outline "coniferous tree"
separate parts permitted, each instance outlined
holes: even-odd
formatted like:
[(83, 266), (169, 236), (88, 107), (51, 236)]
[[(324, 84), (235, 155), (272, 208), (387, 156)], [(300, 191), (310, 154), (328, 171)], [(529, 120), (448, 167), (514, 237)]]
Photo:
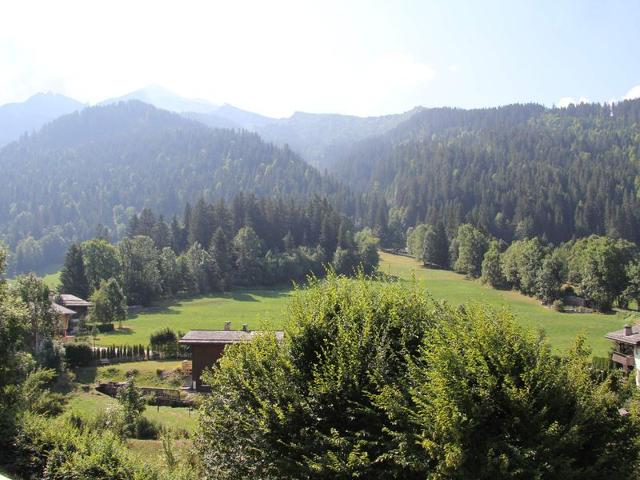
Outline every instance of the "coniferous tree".
[(444, 225), (441, 221), (436, 223), (436, 225), (426, 230), (424, 237), (423, 244), (422, 259), (425, 265), (431, 265), (443, 268), (449, 268), (449, 244)]
[(215, 223), (212, 206), (208, 204), (201, 198), (196, 204), (191, 215), (189, 234), (189, 243), (192, 244), (198, 242), (204, 248), (208, 248), (213, 234), (215, 230)]
[(171, 232), (162, 215), (160, 215), (158, 219), (151, 232), (151, 236), (157, 248), (161, 249), (165, 247), (171, 246)]
[(210, 253), (217, 270), (219, 285), (222, 290), (227, 290), (231, 288), (233, 270), (232, 259), (229, 242), (227, 237), (223, 229), (219, 226), (214, 235), (211, 244)]
[(80, 246), (76, 244), (72, 244), (69, 249), (65, 257), (64, 265), (61, 271), (60, 278), (60, 292), (72, 294), (84, 299), (88, 298), (89, 294), (89, 285), (85, 274), (83, 254)]
[[(186, 250), (188, 243), (188, 233), (185, 227), (180, 224), (176, 216), (174, 215), (171, 222), (170, 232), (171, 234), (171, 247), (176, 254), (178, 255), (182, 253)], [(185, 217), (184, 217), (186, 222), (186, 215)]]
[(235, 270), (234, 272), (237, 283), (241, 285), (246, 285), (259, 284), (262, 280), (262, 270), (260, 264), (260, 258), (262, 251), (261, 240), (256, 234), (252, 227), (247, 226), (240, 229), (233, 241), (233, 248), (235, 255)]

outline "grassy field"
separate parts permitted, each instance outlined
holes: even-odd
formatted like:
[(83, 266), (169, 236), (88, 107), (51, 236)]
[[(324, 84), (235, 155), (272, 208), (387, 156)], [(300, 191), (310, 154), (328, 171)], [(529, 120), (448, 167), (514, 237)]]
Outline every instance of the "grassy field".
[(223, 294), (160, 302), (156, 307), (137, 314), (131, 315), (127, 321), (123, 322), (123, 329), (107, 334), (101, 334), (96, 343), (101, 345), (122, 344), (147, 344), (151, 333), (168, 326), (175, 331), (186, 332), (193, 329), (223, 329), (225, 321), (231, 321), (233, 329), (240, 329), (245, 322), (252, 329), (276, 329), (281, 327), (283, 315), (291, 290), (286, 289), (240, 289)]
[[(111, 366), (91, 367), (77, 369), (76, 374), (77, 387), (70, 395), (65, 410), (68, 414), (72, 412), (85, 420), (90, 420), (117, 403), (117, 400), (95, 390), (95, 384), (101, 381), (123, 381), (126, 377), (126, 372), (137, 371), (134, 376), (138, 386), (146, 386), (175, 388), (173, 372), (180, 367), (181, 361), (146, 361), (119, 364)], [(195, 431), (198, 415), (198, 409), (158, 406), (146, 406), (143, 416), (180, 436), (174, 445), (176, 455), (186, 454), (191, 445), (191, 439), (184, 438), (187, 434), (191, 436)], [(145, 462), (159, 466), (164, 466), (161, 440), (145, 440), (129, 439), (127, 442), (132, 452)], [(160, 376), (157, 371), (163, 371)]]
[(96, 383), (112, 381), (124, 381), (128, 378), (127, 374), (134, 379), (138, 386), (172, 388), (178, 388), (182, 386), (184, 382), (180, 371), (178, 370), (181, 366), (181, 362), (173, 360), (171, 361), (152, 361), (132, 362), (96, 367), (83, 367), (76, 370), (76, 381), (81, 384), (92, 385)]
[[(60, 282), (60, 271), (56, 270), (46, 274), (41, 277), (44, 282), (52, 291), (56, 289)], [(10, 285), (15, 279), (13, 278), (7, 278), (7, 281)]]
[[(527, 327), (544, 330), (554, 348), (561, 351), (569, 347), (578, 334), (585, 334), (595, 356), (607, 356), (610, 346), (603, 334), (622, 327), (629, 312), (619, 312), (611, 314), (581, 314), (559, 313), (542, 306), (538, 301), (514, 291), (503, 291), (494, 289), (450, 271), (425, 269), (419, 262), (407, 257), (382, 253), (380, 270), (408, 281), (413, 278), (437, 299), (443, 299), (453, 304), (465, 303), (471, 301), (484, 303), (496, 307), (507, 307), (515, 314), (518, 322)], [(232, 328), (241, 328), (242, 323), (247, 323), (251, 329), (280, 329), (291, 289), (278, 289), (238, 289), (230, 293), (162, 302), (152, 309), (131, 316), (123, 325), (123, 329), (110, 334), (103, 334), (96, 340), (99, 345), (122, 344), (147, 344), (151, 333), (165, 327), (184, 332), (193, 329), (222, 329), (225, 321), (232, 321)]]
[(483, 285), (478, 280), (468, 280), (463, 276), (450, 271), (426, 269), (415, 260), (407, 257), (382, 253), (380, 271), (406, 280), (413, 278), (422, 286), (429, 290), (435, 299), (444, 299), (453, 304), (465, 303), (470, 301), (483, 303), (496, 307), (506, 307), (514, 313), (518, 322), (526, 327), (544, 330), (552, 346), (559, 351), (567, 349), (579, 333), (585, 334), (594, 354), (598, 356), (607, 356), (610, 348), (610, 342), (603, 337), (607, 332), (622, 328), (629, 312), (618, 312), (611, 314), (577, 314), (556, 312), (541, 305), (537, 300), (513, 291), (502, 291)]
[(55, 271), (57, 272), (50, 273), (42, 277), (44, 282), (51, 290), (55, 290), (60, 282), (60, 271)]
[[(195, 430), (198, 414), (196, 409), (190, 410), (182, 407), (148, 406), (143, 414), (147, 419), (157, 422), (166, 428), (171, 428), (175, 430), (185, 430), (190, 433)], [(96, 416), (99, 412), (103, 412), (111, 405), (115, 405), (118, 400), (91, 389), (87, 392), (81, 391), (72, 394), (66, 408), (67, 411), (72, 411), (84, 419), (89, 419)]]

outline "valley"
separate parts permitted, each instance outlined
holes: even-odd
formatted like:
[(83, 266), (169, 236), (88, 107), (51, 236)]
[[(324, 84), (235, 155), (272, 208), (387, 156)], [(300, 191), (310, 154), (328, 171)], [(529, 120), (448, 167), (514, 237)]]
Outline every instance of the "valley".
[(27, 1), (10, 4), (0, 19), (0, 363), (0, 480), (38, 480), (537, 479), (589, 480), (640, 478), (640, 63), (635, 62), (640, 8), (599, 2), (465, 2), (236, 2), (95, 4)]
[[(636, 311), (616, 311), (610, 314), (582, 314), (560, 313), (542, 305), (539, 301), (515, 291), (494, 289), (475, 280), (466, 279), (463, 275), (447, 270), (427, 269), (410, 257), (381, 252), (379, 271), (405, 282), (416, 282), (427, 294), (438, 300), (443, 300), (454, 305), (476, 302), (485, 304), (492, 308), (505, 308), (514, 314), (516, 322), (526, 328), (534, 330), (544, 330), (549, 342), (556, 352), (565, 352), (571, 347), (577, 335), (584, 335), (595, 356), (608, 357), (611, 343), (603, 337), (608, 332), (621, 328), (623, 324), (636, 318)], [(167, 327), (177, 332), (185, 333), (190, 330), (221, 330), (226, 321), (231, 321), (233, 329), (239, 329), (245, 322), (251, 330), (275, 330), (283, 328), (283, 319), (292, 292), (291, 288), (284, 287), (279, 289), (238, 289), (222, 294), (162, 301), (150, 308), (132, 315), (123, 323), (123, 330), (117, 330), (110, 334), (101, 334), (95, 339), (98, 346), (147, 344), (151, 333)]]

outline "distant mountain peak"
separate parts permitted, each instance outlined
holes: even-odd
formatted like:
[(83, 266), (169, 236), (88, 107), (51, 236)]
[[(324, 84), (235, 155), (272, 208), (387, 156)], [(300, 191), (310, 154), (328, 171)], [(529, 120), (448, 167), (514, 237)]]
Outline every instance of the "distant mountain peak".
[(8, 103), (0, 107), (0, 147), (17, 139), (24, 133), (36, 131), (45, 124), (59, 117), (84, 108), (85, 104), (61, 94), (49, 91), (36, 93), (23, 102)]
[(183, 97), (162, 86), (156, 84), (152, 84), (128, 93), (122, 96), (111, 98), (99, 103), (101, 105), (116, 103), (123, 101), (134, 100), (138, 100), (152, 105), (158, 108), (180, 113), (188, 112), (203, 113), (211, 113), (216, 111), (220, 107), (206, 100)]

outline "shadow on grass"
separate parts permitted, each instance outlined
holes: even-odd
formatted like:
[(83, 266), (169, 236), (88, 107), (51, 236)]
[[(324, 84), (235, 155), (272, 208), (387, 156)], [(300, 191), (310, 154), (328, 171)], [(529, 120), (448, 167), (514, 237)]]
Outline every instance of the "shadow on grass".
[(132, 329), (128, 327), (124, 327), (120, 329), (115, 329), (112, 331), (104, 334), (101, 336), (110, 336), (110, 337), (114, 336), (131, 335), (134, 333)]
[(147, 314), (179, 315), (182, 314), (181, 307), (183, 307), (185, 302), (201, 300), (211, 300), (215, 299), (224, 300), (232, 300), (244, 302), (259, 302), (260, 298), (269, 299), (275, 299), (289, 296), (292, 290), (292, 286), (283, 284), (267, 288), (240, 288), (225, 292), (218, 292), (210, 294), (191, 295), (181, 294), (172, 299), (167, 299), (159, 301), (154, 305), (145, 308), (129, 314), (128, 320), (134, 320)]

